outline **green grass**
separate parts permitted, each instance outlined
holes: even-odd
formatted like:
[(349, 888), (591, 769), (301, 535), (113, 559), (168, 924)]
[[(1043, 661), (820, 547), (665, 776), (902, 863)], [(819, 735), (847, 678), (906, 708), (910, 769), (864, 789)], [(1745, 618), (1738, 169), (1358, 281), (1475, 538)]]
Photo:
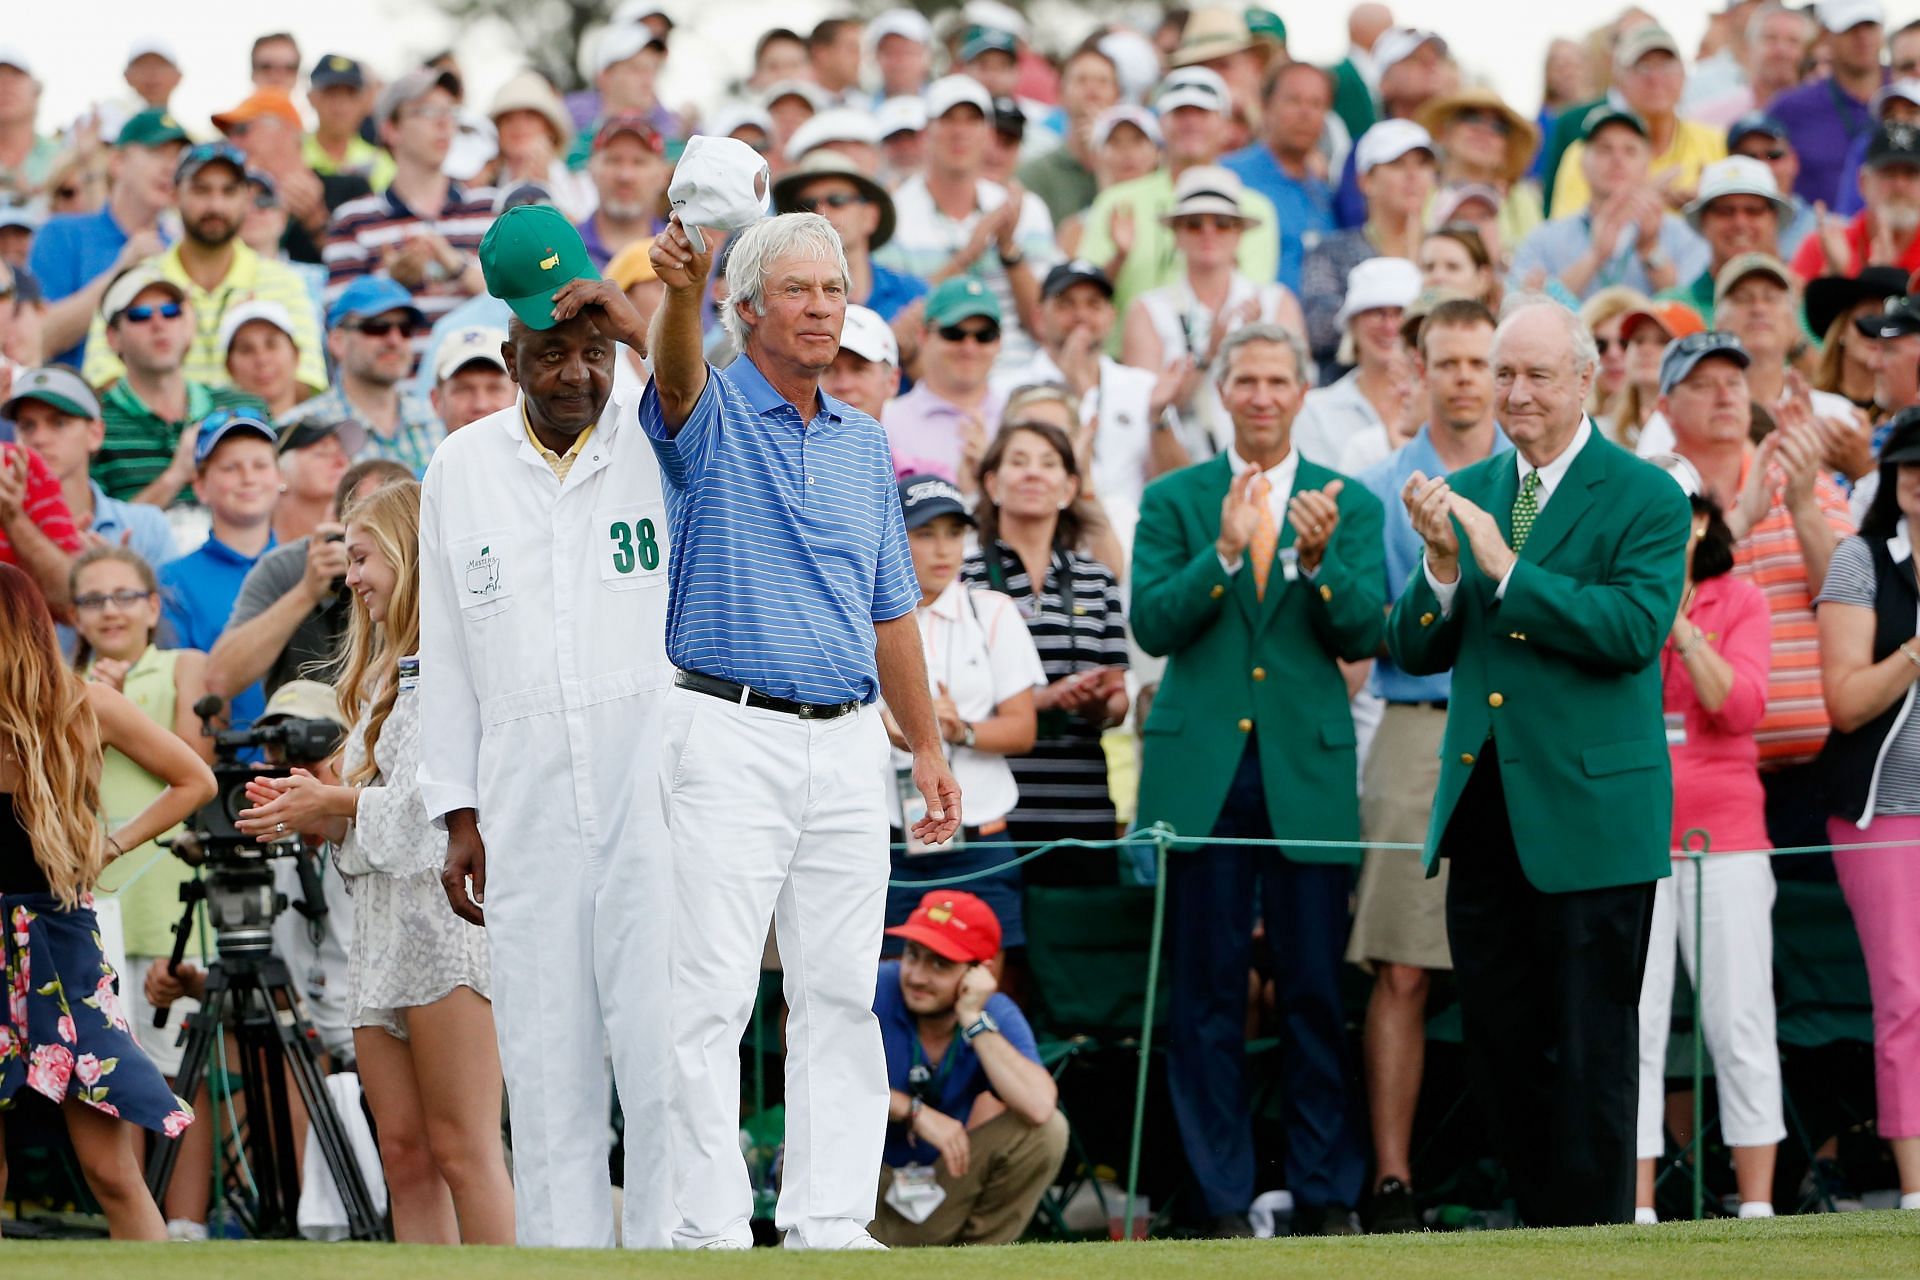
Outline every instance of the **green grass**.
[(251, 1244), (149, 1245), (8, 1243), (0, 1248), (0, 1274), (11, 1280), (42, 1277), (123, 1276), (157, 1280), (527, 1280), (549, 1277), (696, 1277), (703, 1280), (797, 1276), (895, 1279), (936, 1274), (939, 1280), (1045, 1280), (1056, 1277), (1138, 1280), (1174, 1275), (1205, 1275), (1211, 1280), (1406, 1278), (1413, 1280), (1570, 1280), (1574, 1277), (1657, 1278), (1661, 1280), (1898, 1277), (1920, 1276), (1920, 1212), (1878, 1213), (1556, 1231), (1466, 1232), (1417, 1236), (1263, 1241), (1053, 1245), (951, 1251), (905, 1259), (866, 1254), (627, 1254), (516, 1250), (462, 1250), (374, 1245)]

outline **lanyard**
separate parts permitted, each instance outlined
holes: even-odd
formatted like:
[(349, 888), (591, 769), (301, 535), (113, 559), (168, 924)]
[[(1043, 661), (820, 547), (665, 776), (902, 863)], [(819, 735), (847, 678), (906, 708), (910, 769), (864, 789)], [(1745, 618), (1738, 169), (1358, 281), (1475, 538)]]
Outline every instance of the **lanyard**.
[(910, 1037), (910, 1067), (908, 1075), (909, 1093), (925, 1102), (938, 1097), (954, 1063), (959, 1042), (957, 1033), (949, 1042), (937, 1070), (931, 1068), (926, 1059), (917, 1028)]
[[(1090, 611), (1082, 608), (1078, 599), (1078, 584), (1067, 559), (1057, 548), (1050, 563), (1049, 578), (1058, 575), (1069, 643), (1070, 671), (1076, 672), (1081, 669), (1080, 639), (1076, 618), (1090, 615)], [(997, 542), (983, 554), (983, 564), (989, 584), (994, 590), (1010, 595), (1004, 569), (1002, 544)], [(1044, 606), (1045, 582), (1038, 584), (1029, 583), (1029, 593), (1033, 603), (1033, 620), (1039, 620)]]

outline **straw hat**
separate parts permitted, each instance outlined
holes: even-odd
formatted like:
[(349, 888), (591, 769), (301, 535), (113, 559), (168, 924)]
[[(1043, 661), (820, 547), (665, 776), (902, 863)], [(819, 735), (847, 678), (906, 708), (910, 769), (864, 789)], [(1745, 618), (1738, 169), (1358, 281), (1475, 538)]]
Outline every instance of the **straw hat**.
[(1195, 10), (1185, 25), (1179, 45), (1169, 59), (1169, 64), (1176, 68), (1199, 64), (1245, 50), (1257, 49), (1264, 54), (1267, 47), (1255, 39), (1247, 23), (1242, 9), (1216, 6)]
[(1512, 108), (1491, 88), (1475, 85), (1429, 102), (1414, 117), (1438, 141), (1456, 114), (1469, 110), (1489, 110), (1499, 113), (1509, 125), (1506, 147), (1507, 156), (1504, 177), (1510, 183), (1519, 179), (1528, 169), (1539, 143), (1539, 131), (1534, 124)]

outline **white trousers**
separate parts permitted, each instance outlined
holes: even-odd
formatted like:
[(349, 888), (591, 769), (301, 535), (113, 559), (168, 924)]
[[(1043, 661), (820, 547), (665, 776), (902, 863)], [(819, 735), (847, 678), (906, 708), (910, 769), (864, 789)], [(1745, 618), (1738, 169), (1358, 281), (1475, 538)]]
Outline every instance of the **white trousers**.
[(1772, 977), (1771, 911), (1776, 888), (1766, 855), (1711, 855), (1704, 860), (1700, 894), (1704, 943), (1696, 969), (1695, 872), (1691, 861), (1675, 860), (1671, 876), (1657, 883), (1640, 1009), (1640, 1089), (1637, 1152), (1641, 1159), (1657, 1159), (1664, 1153), (1665, 1079), (1677, 954), (1700, 992), (1702, 1029), (1714, 1068), (1723, 1141), (1735, 1147), (1770, 1145), (1785, 1137)]
[(624, 1203), (619, 1243), (628, 1248), (668, 1248), (675, 1219), (670, 1166), (664, 1157), (671, 1058), (667, 1041), (668, 874), (665, 853), (632, 837), (583, 855), (578, 831), (560, 837), (549, 830), (547, 839), (489, 837), (486, 921), (491, 950), (493, 1010), (510, 1116), (517, 1243), (523, 1246), (612, 1248), (615, 1244), (610, 1173), (611, 1107), (605, 1064), (610, 1049), (625, 1123)]
[(875, 1210), (874, 1171), (881, 1162), (888, 1104), (886, 1062), (873, 1004), (889, 863), (883, 789), (873, 785), (885, 768), (887, 741), (875, 708), (831, 720), (805, 720), (778, 712), (745, 708), (705, 694), (676, 688), (668, 703), (660, 778), (671, 836), (675, 892), (672, 1043), (676, 1070), (670, 1120), (680, 1247), (698, 1247), (722, 1239), (749, 1245), (752, 1193), (740, 1146), (740, 1043), (751, 1014), (770, 916), (776, 924), (788, 1007), (784, 1173), (775, 1222), (796, 1245), (838, 1249), (867, 1227)]

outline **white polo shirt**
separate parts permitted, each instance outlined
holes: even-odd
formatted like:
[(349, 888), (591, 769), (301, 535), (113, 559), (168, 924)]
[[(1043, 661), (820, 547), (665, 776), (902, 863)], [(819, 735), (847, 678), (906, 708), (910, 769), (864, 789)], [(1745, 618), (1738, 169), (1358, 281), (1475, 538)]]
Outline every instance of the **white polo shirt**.
[[(917, 608), (914, 615), (921, 635), (931, 689), (937, 697), (943, 684), (963, 719), (973, 724), (993, 717), (999, 704), (1023, 690), (1041, 687), (1048, 682), (1032, 638), (1012, 599), (991, 590), (967, 588), (956, 578), (930, 606)], [(984, 826), (1005, 817), (1016, 805), (1019, 790), (1005, 757), (949, 743), (947, 750), (952, 771), (965, 799), (965, 818), (970, 827)], [(896, 771), (913, 767), (911, 754), (894, 749), (889, 754), (889, 774), (885, 780), (891, 824), (901, 824)]]

